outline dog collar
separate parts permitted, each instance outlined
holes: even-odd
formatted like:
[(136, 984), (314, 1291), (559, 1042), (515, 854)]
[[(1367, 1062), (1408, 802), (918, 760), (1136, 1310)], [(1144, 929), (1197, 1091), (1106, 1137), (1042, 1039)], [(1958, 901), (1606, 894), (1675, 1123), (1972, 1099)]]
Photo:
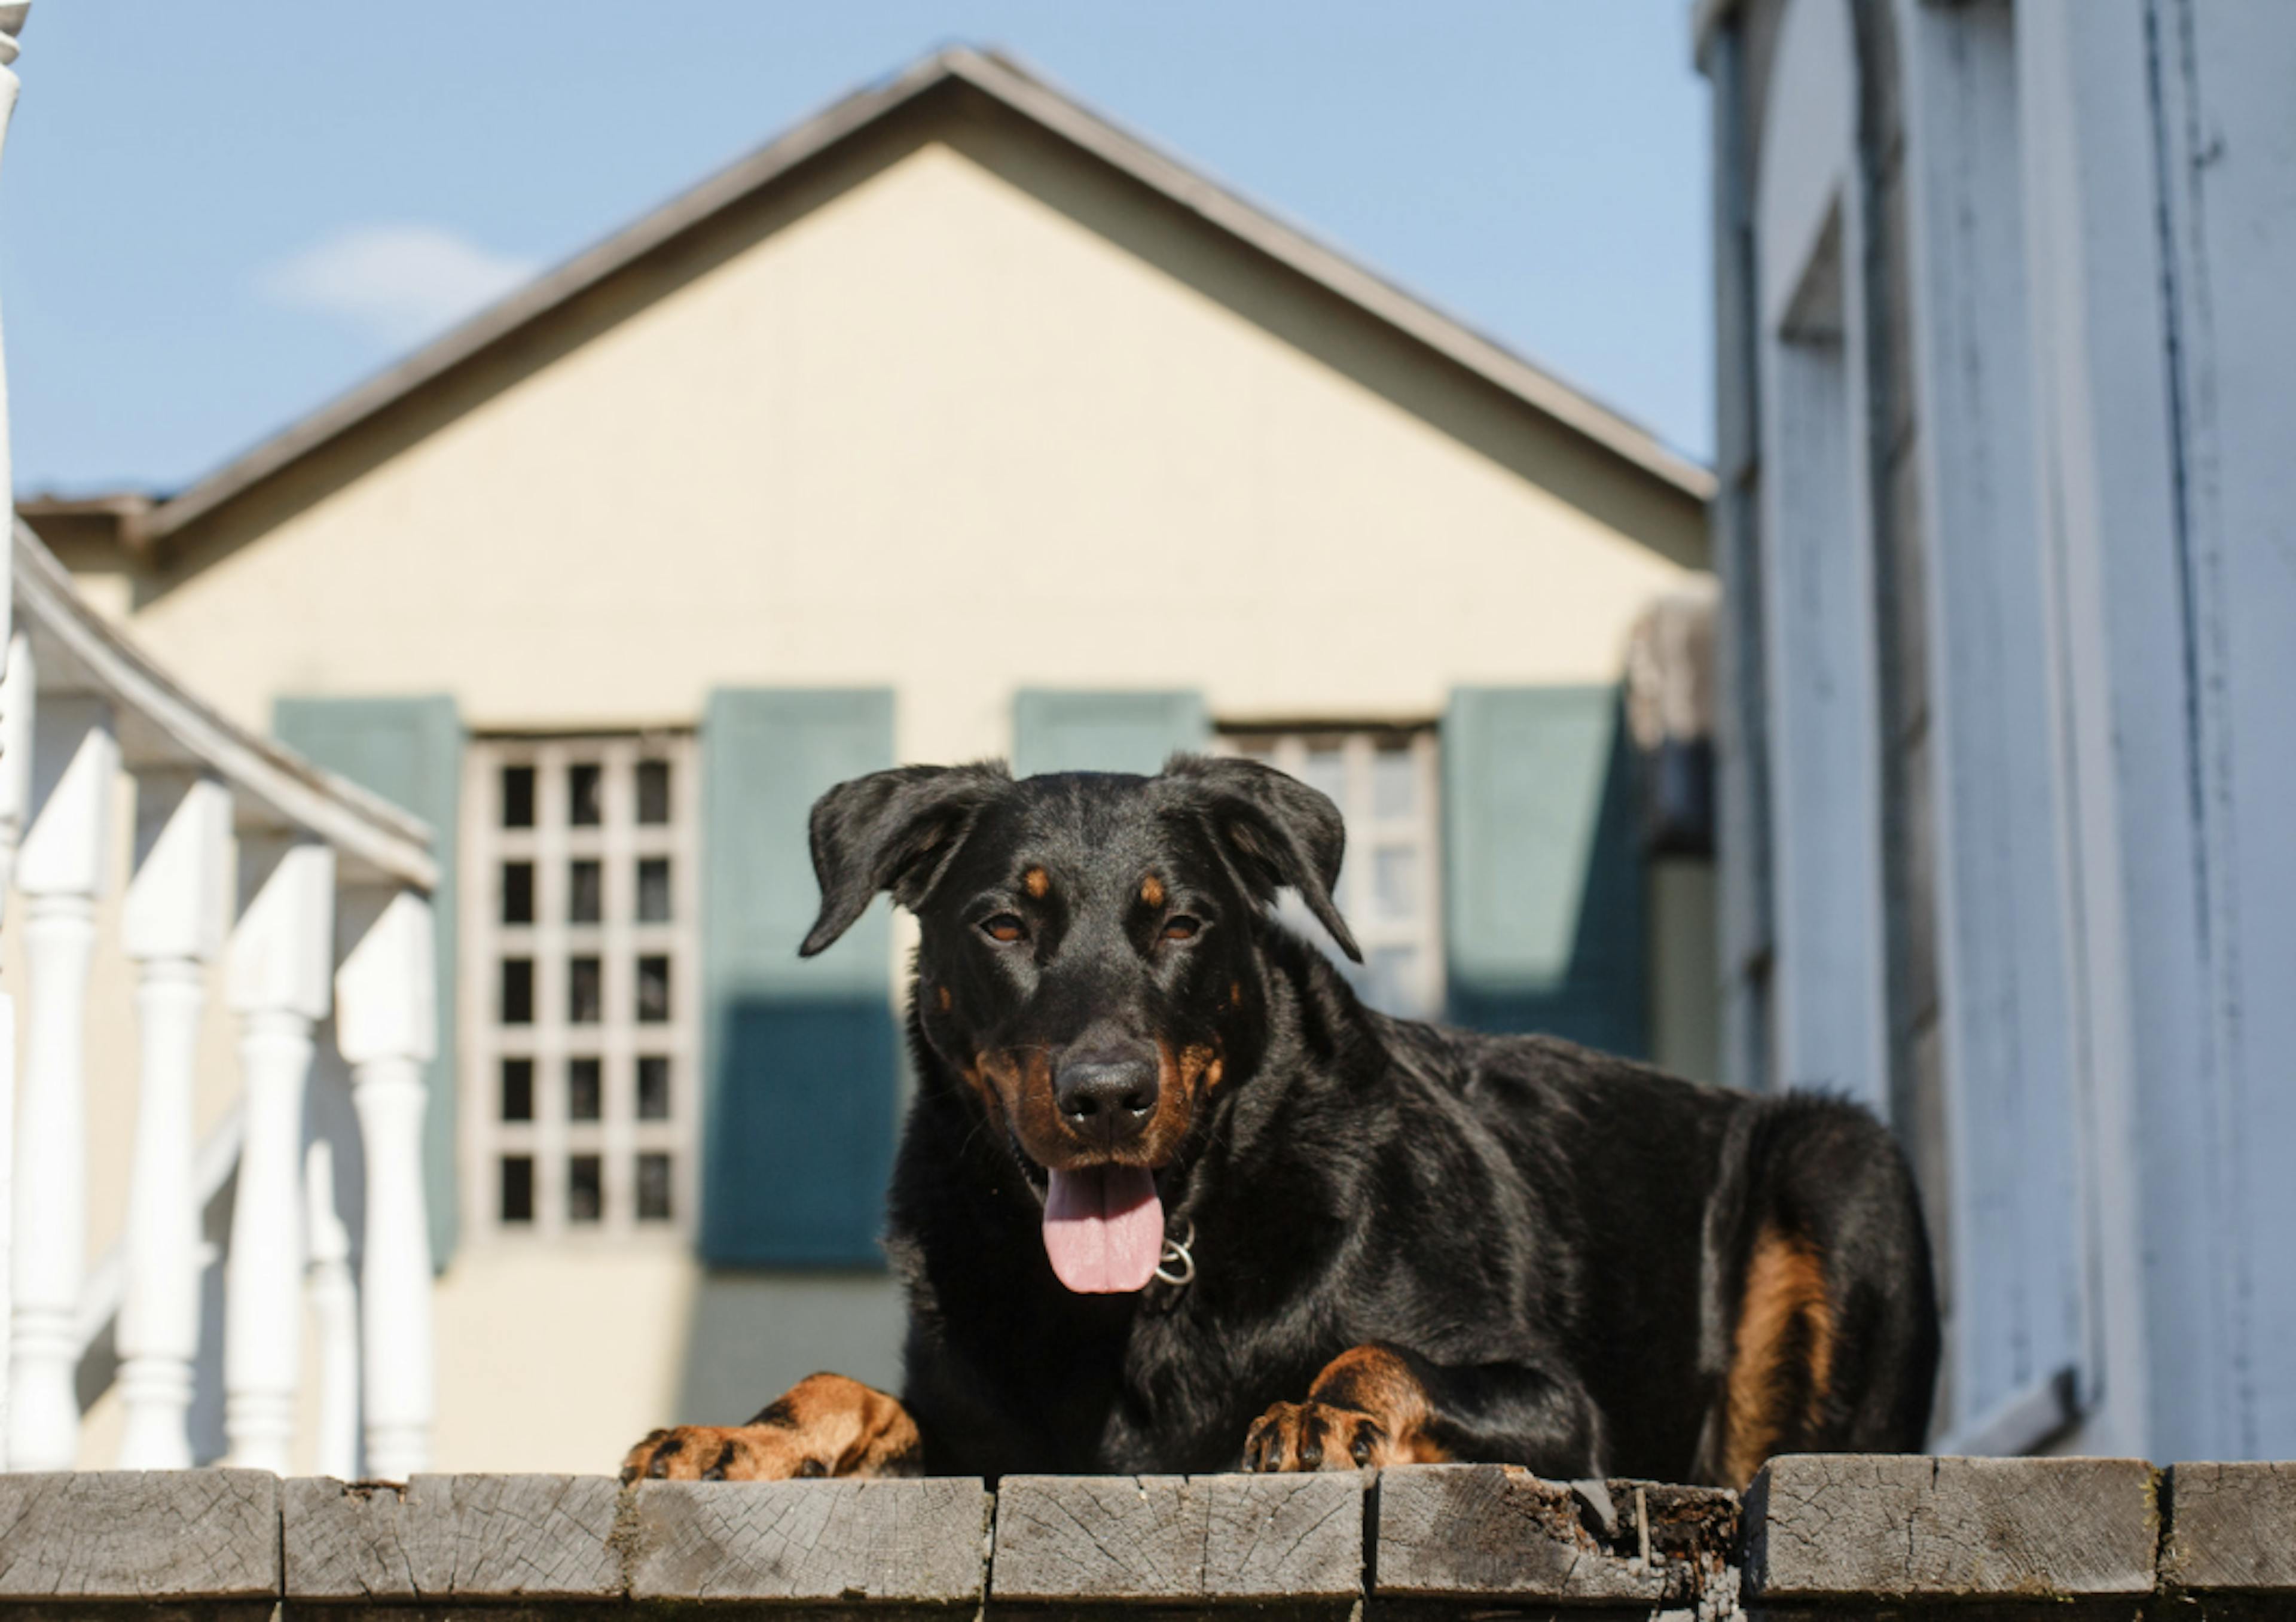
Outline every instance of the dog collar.
[(1192, 1281), (1195, 1274), (1195, 1264), (1190, 1250), (1196, 1235), (1192, 1219), (1187, 1224), (1185, 1238), (1177, 1239), (1166, 1234), (1158, 1264), (1152, 1277), (1174, 1287), (1183, 1287)]

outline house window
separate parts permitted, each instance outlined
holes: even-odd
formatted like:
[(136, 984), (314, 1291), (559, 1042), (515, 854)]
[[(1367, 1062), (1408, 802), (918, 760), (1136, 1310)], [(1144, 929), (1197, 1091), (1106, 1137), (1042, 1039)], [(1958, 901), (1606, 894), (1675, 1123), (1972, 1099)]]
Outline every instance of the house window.
[(689, 1234), (698, 1188), (695, 1148), (697, 760), (690, 734), (476, 737), (466, 753), (460, 920), (463, 983), (463, 1121), (464, 1208), (475, 1226), (498, 1238)]
[(1351, 964), (1292, 893), (1283, 894), (1277, 916), (1321, 947), (1374, 1008), (1404, 1017), (1433, 1017), (1440, 1012), (1446, 991), (1442, 944), (1438, 737), (1431, 727), (1222, 729), (1218, 752), (1257, 759), (1287, 772), (1327, 795), (1341, 809), (1347, 829), (1346, 853), (1335, 900), (1365, 955), (1363, 966)]

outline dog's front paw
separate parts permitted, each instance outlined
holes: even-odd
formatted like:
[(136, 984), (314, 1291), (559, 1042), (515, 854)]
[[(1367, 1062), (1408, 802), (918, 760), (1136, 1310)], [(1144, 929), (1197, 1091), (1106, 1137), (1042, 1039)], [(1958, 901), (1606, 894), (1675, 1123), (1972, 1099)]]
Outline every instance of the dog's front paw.
[(631, 1450), (622, 1466), (621, 1479), (776, 1480), (820, 1477), (913, 1475), (922, 1469), (921, 1438), (909, 1415), (896, 1399), (845, 1377), (818, 1373), (800, 1382), (744, 1426), (731, 1428), (687, 1426), (653, 1431)]
[(624, 1460), (619, 1477), (625, 1485), (639, 1479), (727, 1480), (769, 1480), (829, 1474), (826, 1464), (787, 1445), (786, 1434), (761, 1434), (761, 1427), (726, 1428), (687, 1426), (654, 1430), (634, 1447)]
[(1390, 1439), (1383, 1427), (1368, 1412), (1312, 1402), (1298, 1404), (1276, 1403), (1253, 1423), (1247, 1434), (1243, 1452), (1243, 1470), (1253, 1472), (1345, 1470), (1378, 1466), (1389, 1462)]

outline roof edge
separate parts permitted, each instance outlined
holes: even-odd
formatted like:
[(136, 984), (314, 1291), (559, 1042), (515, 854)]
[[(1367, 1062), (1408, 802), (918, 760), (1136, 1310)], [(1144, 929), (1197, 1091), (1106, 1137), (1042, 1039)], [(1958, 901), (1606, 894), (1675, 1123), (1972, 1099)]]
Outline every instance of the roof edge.
[(447, 374), (533, 320), (582, 294), (733, 204), (943, 83), (958, 79), (1096, 157), (1180, 207), (1452, 360), (1697, 502), (1710, 499), (1716, 487), (1710, 469), (1559, 378), (1091, 111), (1006, 54), (953, 45), (849, 94), (280, 431), (174, 496), (120, 516), (123, 538), (138, 548), (159, 542)]
[(1672, 449), (1648, 430), (1420, 297), (1099, 115), (1004, 54), (964, 51), (951, 53), (958, 75), (1228, 233), (1470, 369), (1700, 501), (1710, 499), (1716, 487), (1710, 469)]
[(895, 77), (854, 92), (611, 235), (526, 284), (393, 365), (337, 397), (142, 515), (135, 529), (138, 541), (160, 540), (468, 360), (519, 328), (600, 284), (643, 257), (948, 77), (942, 53), (917, 62)]

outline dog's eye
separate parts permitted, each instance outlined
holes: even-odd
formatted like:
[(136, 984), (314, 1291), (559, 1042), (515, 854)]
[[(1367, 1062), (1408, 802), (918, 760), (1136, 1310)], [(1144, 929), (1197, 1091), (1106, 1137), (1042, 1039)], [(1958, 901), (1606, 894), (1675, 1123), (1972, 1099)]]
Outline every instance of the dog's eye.
[(983, 921), (980, 926), (992, 939), (1001, 943), (1011, 943), (1025, 939), (1027, 935), (1026, 924), (1017, 916), (1010, 913), (999, 913)]
[(1165, 922), (1162, 932), (1163, 938), (1170, 940), (1187, 940), (1194, 938), (1200, 932), (1201, 926), (1199, 920), (1187, 915), (1175, 915)]

